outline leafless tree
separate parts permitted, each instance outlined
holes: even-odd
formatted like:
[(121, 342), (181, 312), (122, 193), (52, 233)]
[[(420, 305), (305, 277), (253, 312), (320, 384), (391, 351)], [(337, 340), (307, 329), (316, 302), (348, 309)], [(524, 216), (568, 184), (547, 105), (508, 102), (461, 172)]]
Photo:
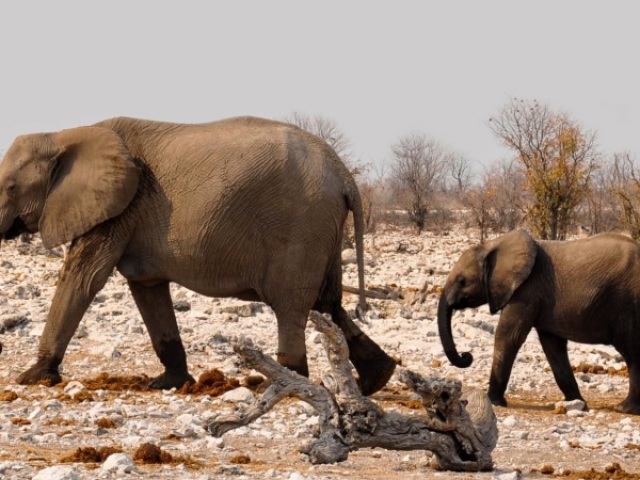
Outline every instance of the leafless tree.
[(362, 173), (363, 167), (355, 158), (352, 150), (351, 143), (345, 134), (335, 121), (321, 115), (316, 115), (312, 116), (296, 111), (283, 119), (285, 122), (290, 123), (312, 133), (322, 139), (333, 148), (354, 175)]
[(399, 185), (405, 190), (410, 198), (406, 207), (410, 219), (420, 233), (424, 229), (429, 211), (433, 208), (434, 195), (444, 177), (451, 162), (452, 152), (436, 141), (421, 133), (411, 133), (400, 138), (392, 147), (392, 172)]
[(535, 101), (531, 102), (513, 98), (501, 111), (497, 117), (490, 119), (489, 127), (504, 144), (515, 152), (517, 160), (525, 167), (527, 175), (526, 187), (532, 202), (528, 208), (529, 219), (537, 235), (544, 239), (562, 239), (566, 234), (566, 229), (577, 207), (582, 201), (588, 189), (590, 176), (597, 164), (599, 155), (595, 143), (595, 133), (586, 131), (577, 123), (564, 114), (554, 112), (548, 107)]
[(493, 164), (485, 171), (480, 182), (469, 187), (463, 195), (463, 203), (471, 216), (473, 222), (480, 230), (480, 241), (484, 240), (489, 229), (495, 232), (509, 231), (515, 228), (522, 221), (524, 200), (523, 195), (523, 187), (525, 180), (523, 169), (514, 161), (500, 161)]
[(449, 167), (451, 176), (454, 182), (454, 189), (459, 195), (463, 194), (470, 185), (473, 177), (469, 159), (463, 155), (456, 153), (451, 155)]
[(615, 230), (624, 229), (622, 202), (617, 191), (625, 185), (629, 185), (627, 181), (622, 181), (621, 175), (625, 172), (620, 168), (623, 154), (615, 154), (607, 161), (601, 163), (598, 168), (593, 171), (590, 181), (590, 186), (582, 210), (580, 228), (591, 234), (595, 234)]
[(634, 239), (640, 239), (640, 167), (637, 158), (626, 152), (614, 154), (612, 160), (611, 191), (618, 203), (620, 219), (623, 227), (627, 230)]

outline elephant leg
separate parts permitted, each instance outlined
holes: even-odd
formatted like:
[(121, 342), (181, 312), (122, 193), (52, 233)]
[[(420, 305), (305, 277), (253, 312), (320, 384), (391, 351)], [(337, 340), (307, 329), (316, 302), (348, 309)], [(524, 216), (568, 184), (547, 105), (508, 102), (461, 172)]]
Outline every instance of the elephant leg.
[(631, 332), (625, 335), (621, 335), (622, 341), (615, 342), (613, 345), (620, 353), (626, 362), (629, 373), (629, 392), (626, 398), (614, 408), (619, 412), (640, 415), (640, 352), (637, 345), (637, 335)]
[(283, 306), (272, 305), (272, 307), (277, 318), (278, 334), (278, 346), (277, 359), (280, 364), (306, 377), (309, 377), (309, 372), (306, 353), (305, 335), (305, 331), (308, 314), (308, 308), (305, 312), (300, 309), (292, 308), (291, 305)]
[(621, 352), (627, 364), (629, 379), (629, 389), (627, 397), (622, 402), (615, 406), (616, 410), (623, 413), (640, 415), (640, 353), (632, 347), (623, 353)]
[(330, 313), (334, 322), (341, 330), (345, 336), (349, 350), (349, 359), (358, 373), (360, 389), (363, 395), (371, 395), (384, 387), (391, 377), (397, 365), (396, 361), (387, 354), (368, 336), (356, 325), (342, 306), (338, 305), (326, 310), (319, 310), (323, 313)]
[(58, 370), (68, 346), (83, 316), (97, 292), (104, 287), (124, 247), (116, 243), (118, 236), (108, 224), (94, 229), (91, 233), (77, 239), (73, 244), (65, 261), (40, 340), (36, 363), (18, 377), (17, 381), (21, 384), (35, 384), (40, 382), (54, 385), (62, 380)]
[(165, 372), (152, 380), (149, 385), (153, 389), (161, 389), (180, 388), (186, 383), (195, 383), (194, 378), (189, 374), (186, 359), (186, 354), (181, 340), (170, 294), (169, 283), (165, 282), (152, 286), (146, 286), (133, 281), (129, 281), (129, 287), (139, 310), (151, 339), (153, 347), (158, 357), (165, 368)]
[(489, 398), (493, 405), (502, 406), (508, 405), (504, 395), (506, 390), (516, 356), (523, 343), (524, 343), (531, 329), (530, 322), (521, 320), (527, 316), (520, 315), (524, 312), (515, 313), (509, 304), (502, 312), (498, 325), (496, 329), (493, 360), (488, 393)]
[(539, 340), (552, 370), (556, 383), (564, 395), (566, 401), (577, 400), (585, 401), (580, 392), (569, 359), (567, 347), (567, 340), (547, 332), (538, 331)]
[(332, 259), (332, 266), (325, 278), (325, 282), (313, 309), (323, 313), (327, 313), (331, 315), (334, 323), (340, 328), (344, 335), (349, 349), (349, 357), (352, 364), (358, 373), (361, 392), (365, 395), (370, 395), (383, 388), (392, 376), (397, 364), (388, 354), (356, 325), (342, 306), (342, 271), (340, 251)]

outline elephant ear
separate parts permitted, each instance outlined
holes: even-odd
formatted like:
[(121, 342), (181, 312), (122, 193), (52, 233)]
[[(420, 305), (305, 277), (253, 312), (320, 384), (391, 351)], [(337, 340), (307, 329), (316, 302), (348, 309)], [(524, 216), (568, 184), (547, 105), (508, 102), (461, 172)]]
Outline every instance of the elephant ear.
[(482, 260), (483, 282), (491, 313), (495, 313), (500, 310), (508, 303), (516, 289), (524, 282), (531, 272), (537, 253), (537, 245), (531, 236), (524, 230), (516, 230), (488, 242), (484, 250), (486, 254)]
[(134, 197), (138, 187), (140, 169), (134, 164), (128, 151), (121, 138), (112, 130), (100, 127), (80, 127), (59, 132), (52, 135), (54, 147), (58, 153), (53, 161), (57, 162), (54, 169), (39, 225), (44, 246), (50, 248), (70, 241), (87, 232), (97, 225), (122, 213)]

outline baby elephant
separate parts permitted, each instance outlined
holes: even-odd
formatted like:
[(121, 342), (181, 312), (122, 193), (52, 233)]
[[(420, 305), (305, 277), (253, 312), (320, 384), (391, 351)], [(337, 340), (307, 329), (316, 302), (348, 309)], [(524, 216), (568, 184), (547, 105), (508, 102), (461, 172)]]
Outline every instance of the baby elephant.
[(630, 386), (627, 398), (615, 408), (624, 413), (640, 414), (640, 246), (630, 238), (616, 234), (605, 234), (574, 241), (536, 241), (525, 231), (517, 230), (473, 247), (463, 253), (448, 276), (439, 304), (438, 321), (440, 336), (447, 357), (455, 366), (467, 368), (474, 360), (469, 352), (458, 354), (452, 337), (451, 320), (453, 310), (477, 307), (488, 303), (491, 313), (501, 312), (495, 335), (494, 353), (488, 395), (494, 405), (506, 405), (505, 392), (516, 355), (532, 328), (536, 329), (544, 352), (549, 362), (556, 381), (566, 400), (583, 400), (571, 367), (567, 351), (567, 341), (613, 345), (623, 357), (628, 366)]

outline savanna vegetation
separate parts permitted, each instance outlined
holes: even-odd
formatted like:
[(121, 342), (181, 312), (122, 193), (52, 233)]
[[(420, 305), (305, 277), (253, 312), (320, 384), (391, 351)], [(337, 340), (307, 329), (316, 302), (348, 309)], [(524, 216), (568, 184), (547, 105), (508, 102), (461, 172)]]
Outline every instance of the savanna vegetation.
[(295, 113), (285, 120), (315, 133), (332, 145), (358, 178), (367, 209), (369, 229), (381, 222), (413, 225), (417, 231), (446, 229), (455, 222), (479, 229), (482, 239), (490, 232), (500, 233), (522, 226), (541, 239), (564, 239), (570, 236), (597, 233), (614, 230), (626, 232), (634, 238), (640, 238), (640, 163), (632, 152), (605, 152), (598, 149), (597, 132), (588, 129), (566, 112), (558, 111), (538, 101), (515, 98), (505, 103), (486, 123), (488, 132), (510, 152), (505, 158), (497, 158), (487, 168), (479, 168), (471, 158), (424, 132), (416, 131), (403, 134), (389, 148), (387, 159), (375, 168), (356, 158), (345, 133), (329, 118)]

